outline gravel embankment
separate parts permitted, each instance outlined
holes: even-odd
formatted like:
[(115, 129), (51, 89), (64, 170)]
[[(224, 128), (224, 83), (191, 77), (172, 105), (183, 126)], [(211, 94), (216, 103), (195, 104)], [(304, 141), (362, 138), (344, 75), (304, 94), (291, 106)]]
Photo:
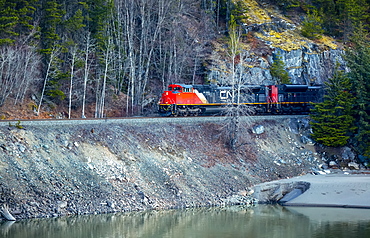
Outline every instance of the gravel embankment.
[[(299, 115), (296, 119), (281, 117), (269, 119), (254, 117), (240, 138), (237, 152), (233, 152), (226, 148), (222, 140), (225, 132), (221, 129), (225, 119), (216, 117), (206, 119), (202, 118), (169, 118), (114, 120), (89, 120), (37, 121), (20, 121), (22, 128), (15, 126), (16, 122), (0, 122), (0, 205), (6, 204), (13, 215), (18, 219), (22, 218), (43, 217), (152, 209), (162, 209), (182, 207), (215, 206), (228, 204), (249, 203), (251, 199), (248, 188), (262, 182), (300, 175), (317, 169), (321, 162), (312, 145), (301, 143), (301, 136), (308, 131), (307, 120)], [(257, 126), (259, 131), (254, 131)]]

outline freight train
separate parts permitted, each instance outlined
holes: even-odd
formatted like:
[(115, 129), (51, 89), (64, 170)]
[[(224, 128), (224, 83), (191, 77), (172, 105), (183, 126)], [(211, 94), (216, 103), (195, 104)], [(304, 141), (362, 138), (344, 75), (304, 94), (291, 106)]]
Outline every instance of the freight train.
[[(315, 86), (286, 84), (280, 85), (242, 85), (237, 88), (228, 86), (205, 85), (169, 84), (167, 91), (163, 92), (158, 104), (158, 112), (163, 116), (196, 116), (208, 113), (222, 113), (229, 106), (245, 105), (253, 107), (256, 114), (300, 114), (307, 113), (313, 107), (312, 103), (322, 102), (323, 98), (323, 87), (319, 85)], [(236, 104), (236, 98), (240, 98)]]

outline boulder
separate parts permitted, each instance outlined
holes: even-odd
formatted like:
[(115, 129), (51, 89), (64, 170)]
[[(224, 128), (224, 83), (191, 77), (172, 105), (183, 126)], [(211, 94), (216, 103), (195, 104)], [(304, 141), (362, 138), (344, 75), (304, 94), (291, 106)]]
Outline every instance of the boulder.
[(284, 203), (291, 200), (305, 192), (310, 187), (310, 183), (302, 181), (295, 181), (293, 182), (286, 182), (288, 183), (280, 182), (271, 182), (260, 184), (253, 187), (254, 191), (255, 191), (253, 195), (255, 199), (257, 199), (259, 203)]
[(349, 164), (348, 162), (348, 168), (356, 170), (359, 170), (360, 169), (360, 165), (354, 162), (350, 162)]
[(307, 136), (302, 136), (301, 138), (301, 142), (304, 144), (310, 145), (314, 145), (314, 143), (312, 139)]
[(330, 161), (329, 163), (329, 167), (332, 168), (336, 169), (340, 167), (339, 166), (336, 161)]
[(349, 147), (343, 147), (341, 150), (341, 156), (343, 160), (353, 161), (355, 159), (355, 155)]
[(252, 129), (252, 132), (255, 134), (259, 135), (264, 133), (265, 131), (264, 126), (260, 125), (256, 125), (258, 126), (254, 126)]

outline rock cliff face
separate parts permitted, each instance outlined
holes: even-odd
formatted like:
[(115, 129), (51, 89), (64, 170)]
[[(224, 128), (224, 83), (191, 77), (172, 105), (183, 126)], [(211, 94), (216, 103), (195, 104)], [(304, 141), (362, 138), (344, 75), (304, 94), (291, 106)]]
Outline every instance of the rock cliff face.
[[(246, 1), (249, 8), (248, 12), (240, 33), (245, 35), (240, 38), (240, 42), (242, 42), (240, 54), (235, 60), (236, 64), (235, 71), (237, 75), (241, 74), (242, 82), (248, 84), (274, 84), (277, 82), (271, 77), (270, 68), (275, 59), (278, 57), (284, 62), (286, 70), (289, 74), (290, 79), (293, 84), (321, 84), (333, 75), (333, 71), (338, 63), (341, 69), (345, 71), (345, 64), (342, 57), (344, 52), (339, 45), (331, 37), (324, 36), (314, 41), (308, 39), (301, 36), (299, 21), (294, 21), (284, 16), (276, 9), (262, 1), (253, 1)], [(212, 56), (212, 62), (209, 67), (209, 80), (222, 84), (230, 84), (230, 79), (232, 64), (232, 59), (227, 52), (226, 44), (219, 44), (215, 43), (215, 50)]]
[(285, 51), (280, 49), (276, 49), (275, 52), (280, 52), (281, 58), (285, 63), (288, 72), (290, 77), (293, 84), (323, 84), (328, 78), (332, 77), (336, 64), (345, 65), (342, 58), (343, 50), (335, 49), (321, 50), (319, 49), (315, 50), (315, 48), (319, 48), (314, 44), (308, 44), (308, 48), (304, 48), (296, 50), (290, 51)]

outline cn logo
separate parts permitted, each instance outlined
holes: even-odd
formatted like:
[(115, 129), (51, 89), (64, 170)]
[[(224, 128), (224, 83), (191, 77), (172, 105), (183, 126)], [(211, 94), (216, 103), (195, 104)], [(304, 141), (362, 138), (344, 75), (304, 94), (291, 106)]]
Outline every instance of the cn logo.
[(220, 99), (223, 100), (227, 100), (227, 99), (232, 97), (232, 95), (231, 91), (223, 90), (221, 91), (220, 92)]

